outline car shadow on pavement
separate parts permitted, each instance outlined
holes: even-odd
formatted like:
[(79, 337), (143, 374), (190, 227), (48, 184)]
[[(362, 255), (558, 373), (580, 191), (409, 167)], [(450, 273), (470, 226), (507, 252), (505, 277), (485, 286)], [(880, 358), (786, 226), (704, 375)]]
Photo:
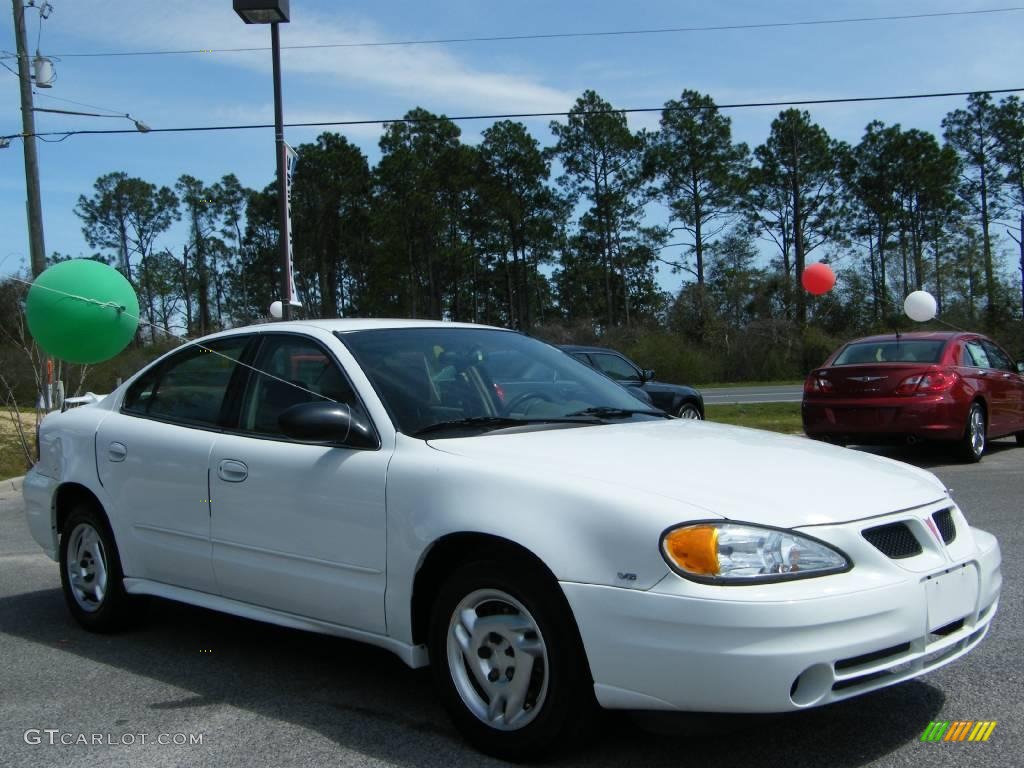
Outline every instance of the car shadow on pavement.
[[(851, 445), (850, 448), (901, 461), (926, 469), (948, 466), (970, 466), (970, 464), (960, 461), (953, 453), (949, 446), (941, 443), (918, 443), (913, 445), (901, 444), (871, 446)], [(1011, 437), (989, 442), (981, 462), (1008, 451), (1018, 450), (1015, 439)]]
[[(154, 598), (141, 607), (139, 626), (114, 637), (88, 634), (71, 621), (58, 588), (0, 598), (0, 633), (47, 647), (70, 657), (54, 666), (62, 670), (83, 660), (156, 681), (146, 705), (152, 715), (159, 711), (224, 706), (313, 730), (345, 748), (401, 765), (500, 765), (470, 750), (459, 738), (439, 706), (432, 689), (429, 670), (411, 671), (390, 652), (357, 643), (263, 624)], [(877, 760), (909, 742), (916, 741), (929, 721), (936, 719), (945, 699), (941, 690), (923, 681), (911, 682), (821, 709), (778, 715), (731, 715), (636, 713), (604, 713), (586, 741), (551, 764), (569, 766), (652, 766), (713, 765), (717, 768), (764, 766), (851, 768)], [(191, 694), (161, 699), (169, 686)], [(18, 665), (17, 654), (6, 657), (6, 665)]]

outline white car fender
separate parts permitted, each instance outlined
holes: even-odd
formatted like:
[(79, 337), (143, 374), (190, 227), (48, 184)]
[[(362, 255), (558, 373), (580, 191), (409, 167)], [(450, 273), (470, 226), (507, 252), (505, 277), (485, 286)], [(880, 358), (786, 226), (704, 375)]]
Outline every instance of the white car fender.
[[(399, 447), (389, 467), (387, 486), (388, 587), (386, 601), (388, 634), (396, 639), (411, 642), (410, 608), (415, 577), (433, 545), (450, 533), (480, 533), (513, 541), (539, 558), (558, 580), (647, 590), (671, 572), (659, 553), (659, 535), (670, 524), (688, 519), (720, 518), (707, 510), (609, 483), (568, 483), (556, 472), (543, 476), (520, 467), (499, 466), (437, 450), (422, 441), (399, 435)], [(628, 525), (622, 525), (623, 509), (635, 510)]]

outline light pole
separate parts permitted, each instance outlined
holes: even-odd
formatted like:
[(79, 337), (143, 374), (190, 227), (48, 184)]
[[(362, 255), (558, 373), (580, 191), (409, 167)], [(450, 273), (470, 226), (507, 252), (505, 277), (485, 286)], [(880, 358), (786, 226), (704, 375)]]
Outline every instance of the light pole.
[(286, 152), (283, 133), (283, 112), (281, 86), (279, 24), (290, 22), (289, 0), (233, 0), (233, 10), (248, 24), (271, 24), (271, 29), (275, 115), (275, 136), (278, 198), (279, 260), (281, 268), (282, 320), (289, 320), (291, 313), (291, 265), (289, 240), (288, 206), (286, 183)]

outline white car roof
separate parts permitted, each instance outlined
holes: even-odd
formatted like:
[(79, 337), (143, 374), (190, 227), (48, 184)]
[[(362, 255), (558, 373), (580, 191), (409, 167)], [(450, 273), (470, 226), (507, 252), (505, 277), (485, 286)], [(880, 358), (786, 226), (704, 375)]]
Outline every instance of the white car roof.
[(509, 330), (497, 327), (477, 324), (423, 319), (392, 319), (366, 318), (364, 319), (325, 319), (282, 321), (243, 326), (209, 335), (195, 341), (224, 337), (244, 333), (274, 330), (294, 329), (298, 330), (314, 328), (331, 332), (343, 332), (379, 329), (412, 328), (464, 328), (502, 330)]

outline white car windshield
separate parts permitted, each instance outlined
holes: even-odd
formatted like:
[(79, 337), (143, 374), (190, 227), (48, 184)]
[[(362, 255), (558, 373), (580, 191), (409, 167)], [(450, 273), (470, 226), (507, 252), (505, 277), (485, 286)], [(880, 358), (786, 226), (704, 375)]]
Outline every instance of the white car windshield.
[(441, 437), (525, 424), (589, 424), (634, 418), (664, 418), (663, 414), (611, 380), (550, 345), (515, 332), (490, 329), (427, 327), (352, 331), (337, 334), (355, 356), (401, 432), (415, 436)]

